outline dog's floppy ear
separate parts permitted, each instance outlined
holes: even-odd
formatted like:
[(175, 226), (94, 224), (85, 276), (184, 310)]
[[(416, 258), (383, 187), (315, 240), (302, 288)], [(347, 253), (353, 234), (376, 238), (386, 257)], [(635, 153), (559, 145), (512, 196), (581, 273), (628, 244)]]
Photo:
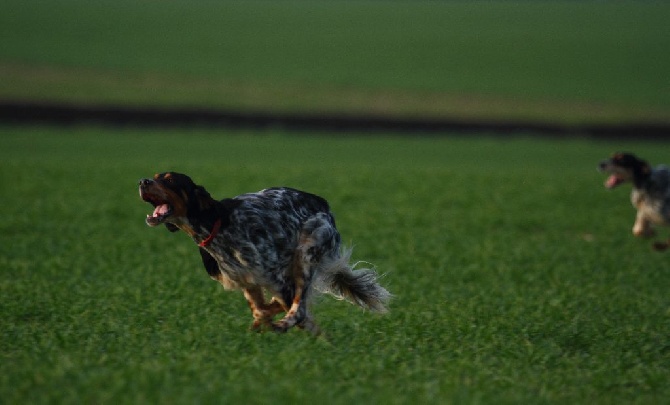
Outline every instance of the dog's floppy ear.
[(195, 194), (198, 198), (205, 199), (210, 199), (212, 198), (207, 190), (202, 186), (196, 186), (195, 189)]
[(652, 170), (651, 166), (644, 160), (640, 159), (637, 159), (635, 163), (634, 168), (635, 173), (646, 177), (650, 175)]
[(218, 266), (218, 264), (214, 258), (204, 249), (200, 246), (199, 250), (204, 266), (211, 278), (216, 278), (220, 273)]
[(171, 232), (176, 232), (180, 230), (176, 225), (169, 223), (165, 223), (166, 228)]
[(211, 206), (214, 201), (210, 194), (204, 187), (200, 186), (195, 186), (194, 193), (200, 210), (203, 211), (207, 209)]

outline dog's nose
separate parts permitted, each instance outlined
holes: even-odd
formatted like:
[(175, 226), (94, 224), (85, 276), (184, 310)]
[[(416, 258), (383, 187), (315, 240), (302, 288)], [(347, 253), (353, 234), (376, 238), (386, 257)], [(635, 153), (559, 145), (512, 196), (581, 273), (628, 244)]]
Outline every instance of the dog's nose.
[(152, 181), (152, 180), (144, 178), (139, 180), (139, 185), (145, 187), (143, 186), (148, 186)]

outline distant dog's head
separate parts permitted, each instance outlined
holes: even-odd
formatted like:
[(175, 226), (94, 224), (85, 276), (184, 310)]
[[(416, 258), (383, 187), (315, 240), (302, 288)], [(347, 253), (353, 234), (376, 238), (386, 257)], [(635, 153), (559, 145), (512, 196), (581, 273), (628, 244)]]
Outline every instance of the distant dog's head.
[(192, 233), (193, 221), (197, 219), (200, 214), (211, 207), (214, 201), (206, 190), (202, 187), (197, 185), (186, 175), (174, 172), (167, 172), (154, 175), (153, 179), (140, 179), (139, 184), (139, 192), (142, 199), (153, 205), (154, 209), (151, 215), (147, 215), (146, 222), (149, 226), (156, 226), (164, 223), (168, 229), (173, 232), (182, 229), (188, 233)]
[(611, 174), (605, 182), (605, 186), (611, 189), (627, 181), (631, 181), (636, 185), (640, 184), (651, 174), (651, 168), (647, 162), (638, 158), (634, 155), (630, 153), (615, 153), (610, 159), (603, 161), (599, 164), (599, 171)]

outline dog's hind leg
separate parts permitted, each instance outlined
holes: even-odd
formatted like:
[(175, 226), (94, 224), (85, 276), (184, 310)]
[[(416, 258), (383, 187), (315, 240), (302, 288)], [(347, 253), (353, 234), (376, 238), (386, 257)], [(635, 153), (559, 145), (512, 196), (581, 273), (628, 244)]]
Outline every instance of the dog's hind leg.
[(333, 254), (339, 246), (340, 237), (334, 225), (331, 215), (324, 213), (319, 213), (305, 222), (301, 231), (299, 243), (294, 254), (293, 264), (291, 274), (293, 280), (292, 291), (284, 293), (284, 302), (291, 302), (291, 306), (283, 319), (273, 325), (276, 332), (284, 332), (295, 325), (307, 330), (315, 335), (319, 335), (319, 329), (308, 311), (309, 296), (312, 291), (312, 281), (324, 257)]
[[(298, 275), (294, 277), (295, 283), (293, 287), (295, 288), (292, 299), (291, 306), (281, 320), (272, 324), (274, 331), (280, 333), (284, 333), (294, 326), (304, 329), (316, 336), (320, 334), (320, 330), (309, 311), (308, 305), (310, 297), (313, 266), (309, 265), (306, 266), (296, 265), (295, 272), (303, 273), (303, 275)], [(283, 294), (287, 297), (292, 294)], [(304, 275), (309, 273), (309, 277)]]
[(310, 288), (312, 267), (309, 263), (305, 263), (299, 249), (294, 256), (294, 262), (291, 270), (293, 284), (285, 288), (282, 294), (283, 300), (291, 305), (284, 317), (279, 321), (271, 325), (276, 332), (282, 333), (294, 326), (303, 324), (310, 318), (307, 307), (307, 302)]

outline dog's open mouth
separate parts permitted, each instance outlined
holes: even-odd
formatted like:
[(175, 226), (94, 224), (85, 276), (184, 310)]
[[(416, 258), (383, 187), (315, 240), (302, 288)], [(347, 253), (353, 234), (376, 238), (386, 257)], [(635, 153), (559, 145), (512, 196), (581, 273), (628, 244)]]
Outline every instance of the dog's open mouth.
[(170, 216), (172, 212), (172, 208), (166, 203), (160, 204), (156, 206), (152, 214), (147, 216), (146, 221), (148, 225), (153, 226), (158, 225), (162, 223)]
[(613, 174), (609, 176), (605, 182), (605, 186), (609, 189), (615, 188), (617, 186), (621, 184), (626, 180), (620, 177), (615, 174)]
[(173, 211), (171, 206), (167, 202), (161, 201), (157, 199), (150, 195), (143, 193), (141, 196), (144, 201), (151, 203), (154, 207), (152, 214), (146, 216), (146, 223), (150, 226), (156, 226), (164, 222), (171, 215)]

